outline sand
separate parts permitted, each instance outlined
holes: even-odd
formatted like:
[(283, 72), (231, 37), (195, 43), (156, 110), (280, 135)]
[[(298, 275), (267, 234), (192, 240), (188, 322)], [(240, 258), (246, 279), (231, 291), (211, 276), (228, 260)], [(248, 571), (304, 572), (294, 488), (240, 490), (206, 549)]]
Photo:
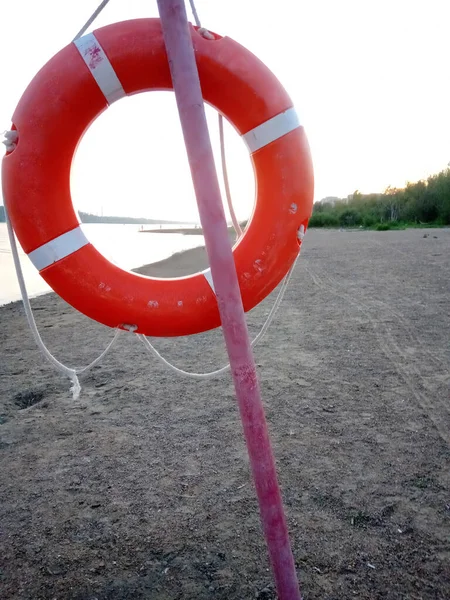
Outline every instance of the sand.
[[(255, 349), (261, 384), (302, 589), (305, 599), (450, 599), (450, 229), (373, 232), (308, 231), (296, 273), (281, 309), (263, 344)], [(69, 382), (53, 371), (36, 350), (19, 303), (0, 308), (1, 362), (0, 366), (1, 534), (0, 598), (26, 600), (207, 599), (238, 600), (275, 598), (230, 375), (202, 382), (176, 377), (151, 357), (131, 334), (125, 334), (103, 363), (82, 379), (82, 394), (76, 402), (70, 397)], [(80, 315), (51, 293), (32, 301), (40, 331), (52, 352), (67, 364), (88, 364), (112, 338), (112, 332)], [(226, 362), (220, 331), (181, 340), (155, 340), (157, 347), (180, 367), (199, 371), (217, 368)], [(204, 251), (197, 249), (149, 267), (147, 273), (173, 276), (200, 269), (205, 265)], [(270, 307), (273, 297), (249, 314), (250, 331), (255, 335)]]

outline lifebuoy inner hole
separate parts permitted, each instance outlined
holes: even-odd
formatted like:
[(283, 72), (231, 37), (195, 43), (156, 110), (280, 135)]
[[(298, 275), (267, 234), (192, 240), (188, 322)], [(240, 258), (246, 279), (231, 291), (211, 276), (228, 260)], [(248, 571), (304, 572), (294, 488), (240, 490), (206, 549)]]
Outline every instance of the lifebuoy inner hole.
[[(192, 235), (200, 226), (196, 201), (174, 95), (173, 91), (157, 92), (153, 91), (134, 95), (116, 102), (100, 115), (83, 136), (74, 158), (71, 175), (71, 194), (75, 210), (90, 214), (89, 221), (100, 221), (110, 217), (151, 218), (155, 223), (134, 222), (124, 225), (112, 222), (106, 224), (88, 223), (81, 225), (88, 238), (104, 256), (124, 269), (130, 270), (143, 265), (153, 264), (144, 274), (158, 277), (173, 276), (173, 266), (161, 261), (172, 254), (204, 245), (203, 235)], [(255, 180), (248, 150), (235, 129), (224, 119), (227, 165), (234, 207), (239, 221), (244, 224), (253, 212), (255, 197)], [(223, 184), (217, 111), (206, 104), (206, 113), (227, 219), (231, 224)], [(178, 260), (176, 275), (182, 277), (207, 267), (205, 252), (196, 251), (196, 268), (188, 261)], [(160, 233), (164, 230), (180, 229), (185, 233)], [(230, 237), (236, 239), (231, 228)], [(176, 221), (164, 224), (160, 221)]]

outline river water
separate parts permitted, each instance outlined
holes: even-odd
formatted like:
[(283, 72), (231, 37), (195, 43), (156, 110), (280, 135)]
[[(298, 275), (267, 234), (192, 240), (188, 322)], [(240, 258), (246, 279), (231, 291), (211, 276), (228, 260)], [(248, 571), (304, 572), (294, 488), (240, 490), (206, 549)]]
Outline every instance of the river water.
[[(82, 224), (82, 228), (87, 237), (104, 256), (124, 269), (130, 269), (162, 260), (169, 257), (174, 253), (204, 245), (204, 239), (202, 235), (185, 235), (177, 233), (152, 234), (139, 232), (140, 224)], [(5, 223), (0, 223), (0, 305), (21, 299)], [(20, 258), (29, 295), (33, 297), (51, 291), (49, 287), (41, 277), (24, 252), (20, 249)], [(159, 225), (143, 225), (145, 229), (159, 228)], [(162, 224), (161, 228), (175, 227)]]

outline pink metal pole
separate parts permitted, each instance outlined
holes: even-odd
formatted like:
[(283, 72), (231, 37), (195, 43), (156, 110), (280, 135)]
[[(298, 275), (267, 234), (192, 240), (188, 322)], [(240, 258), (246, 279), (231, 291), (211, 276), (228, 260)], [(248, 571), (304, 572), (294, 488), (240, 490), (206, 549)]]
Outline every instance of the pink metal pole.
[(158, 5), (175, 94), (197, 200), (215, 290), (241, 417), (260, 508), (261, 518), (270, 556), (278, 593), (280, 600), (301, 600), (293, 556), (291, 548), (261, 396), (236, 273), (205, 114), (199, 78), (185, 7), (184, 0), (158, 0)]

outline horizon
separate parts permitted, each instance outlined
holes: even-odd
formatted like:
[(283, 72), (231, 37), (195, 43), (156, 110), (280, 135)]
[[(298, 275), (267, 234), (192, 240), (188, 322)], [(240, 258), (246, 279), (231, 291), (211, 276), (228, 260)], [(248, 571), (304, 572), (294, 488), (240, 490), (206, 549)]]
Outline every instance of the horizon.
[[(299, 7), (298, 18), (283, 18), (292, 14), (291, 1), (280, 0), (275, 13), (271, 2), (259, 0), (257, 27), (253, 26), (255, 1), (244, 3), (232, 0), (221, 6), (209, 0), (197, 0), (197, 10), (204, 26), (223, 35), (229, 35), (254, 53), (275, 73), (293, 100), (309, 139), (316, 180), (315, 202), (331, 196), (345, 198), (358, 189), (362, 194), (381, 193), (389, 186), (399, 188), (444, 170), (450, 159), (450, 121), (448, 114), (450, 91), (445, 76), (450, 48), (446, 31), (450, 8), (444, 0), (431, 0), (425, 8), (420, 2), (367, 2), (363, 8), (357, 0), (344, 0), (337, 6), (330, 0)], [(93, 214), (161, 220), (198, 221), (198, 213), (173, 92), (153, 92), (126, 98), (114, 104), (94, 122), (82, 140), (73, 164), (71, 183), (75, 209)], [(1, 130), (9, 128), (12, 114), (18, 101), (31, 79), (48, 60), (68, 43), (98, 5), (97, 0), (80, 0), (76, 5), (64, 6), (54, 0), (44, 0), (27, 7), (27, 19), (23, 20), (23, 2), (4, 4), (0, 9), (2, 22), (21, 23), (21, 36), (28, 41), (21, 53), (13, 26), (5, 29), (0, 44), (4, 57), (14, 47), (14, 60), (3, 65), (3, 78), (8, 84), (0, 100)], [(254, 184), (250, 161), (244, 145), (230, 125), (225, 123), (227, 156), (234, 204), (240, 221), (249, 217), (254, 202)], [(157, 17), (156, 3), (150, 4), (145, 0), (130, 0), (126, 5), (112, 0), (88, 32), (115, 21), (147, 16)], [(207, 105), (206, 110), (219, 178), (222, 187), (216, 111)], [(307, 23), (299, 36), (298, 23)], [(121, 212), (125, 203), (127, 215)]]

